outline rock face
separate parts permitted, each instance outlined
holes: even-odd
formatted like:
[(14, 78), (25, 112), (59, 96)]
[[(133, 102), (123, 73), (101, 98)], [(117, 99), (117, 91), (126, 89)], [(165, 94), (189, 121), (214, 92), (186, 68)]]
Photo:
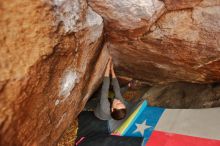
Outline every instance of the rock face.
[[(9, 0), (0, 2), (0, 37), (0, 42), (1, 46), (0, 53), (0, 115), (0, 145), (54, 145), (62, 133), (82, 109), (85, 103), (92, 92), (98, 85), (101, 80), (103, 72), (108, 56), (108, 52), (102, 51), (100, 46), (102, 41), (103, 27), (103, 19), (88, 6), (86, 0), (55, 0), (51, 1), (19, 0), (16, 1)], [(98, 58), (102, 59), (99, 64), (95, 65)]]
[(199, 4), (202, 0), (163, 0), (166, 5), (166, 8), (169, 10), (177, 10), (189, 8), (192, 8)]
[[(178, 81), (183, 81), (201, 83), (207, 83), (220, 81), (220, 0), (214, 0), (37, 0), (4, 0), (0, 4), (0, 42), (1, 46), (0, 55), (0, 145), (54, 145), (62, 133), (82, 109), (90, 96), (102, 80), (103, 74), (109, 55), (110, 50), (118, 75), (125, 76), (146, 81), (152, 84), (159, 84)], [(105, 24), (105, 38), (103, 40), (103, 24)]]
[(149, 105), (152, 106), (158, 106), (168, 108), (183, 108), (187, 109), (196, 108), (206, 108), (219, 107), (220, 105), (220, 84), (195, 84), (183, 82), (179, 82), (175, 83), (171, 83), (167, 85), (159, 85), (152, 87), (149, 88), (142, 97), (143, 99), (147, 99)]
[(89, 0), (89, 5), (104, 18), (106, 26), (107, 36), (108, 38), (106, 43), (112, 55), (118, 74), (138, 79), (147, 81), (151, 83), (159, 84), (178, 81), (183, 81), (199, 83), (207, 83), (220, 81), (220, 12), (220, 0), (194, 0), (165, 0), (161, 1), (157, 0), (151, 0), (147, 1), (141, 0), (112, 1), (108, 0)]

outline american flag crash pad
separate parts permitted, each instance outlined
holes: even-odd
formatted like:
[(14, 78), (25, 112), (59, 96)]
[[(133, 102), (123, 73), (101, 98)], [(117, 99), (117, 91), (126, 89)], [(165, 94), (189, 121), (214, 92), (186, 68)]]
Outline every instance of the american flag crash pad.
[(220, 108), (198, 109), (166, 109), (155, 107), (151, 107), (147, 106), (147, 102), (143, 101), (132, 113), (112, 134), (115, 135), (126, 136), (143, 137), (145, 142), (145, 146), (220, 146)]

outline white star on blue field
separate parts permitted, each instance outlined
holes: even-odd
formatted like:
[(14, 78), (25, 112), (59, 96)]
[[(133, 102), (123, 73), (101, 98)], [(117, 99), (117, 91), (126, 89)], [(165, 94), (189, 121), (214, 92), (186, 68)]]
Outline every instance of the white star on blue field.
[(164, 110), (163, 108), (154, 107), (150, 107), (146, 106), (144, 108), (137, 117), (131, 125), (127, 130), (125, 134), (126, 136), (143, 137), (146, 139), (148, 139), (153, 131), (162, 114)]
[(146, 122), (146, 119), (143, 123), (139, 124), (137, 123), (135, 124), (137, 129), (132, 133), (134, 133), (138, 132), (141, 133), (141, 134), (144, 138), (144, 133), (146, 129), (150, 128), (152, 126), (148, 126)]

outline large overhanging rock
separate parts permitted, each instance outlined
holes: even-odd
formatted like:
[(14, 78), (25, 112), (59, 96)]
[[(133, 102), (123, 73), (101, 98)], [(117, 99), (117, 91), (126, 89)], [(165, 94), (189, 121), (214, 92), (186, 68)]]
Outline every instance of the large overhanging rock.
[[(220, 81), (220, 0), (172, 0), (68, 0), (1, 0), (0, 5), (0, 42), (1, 46), (0, 55), (0, 145), (54, 145), (64, 130), (82, 109), (90, 96), (102, 80), (103, 73), (108, 59), (108, 48), (112, 55), (118, 74), (154, 83), (164, 83), (178, 81), (183, 81), (204, 83)], [(102, 48), (103, 22), (101, 16), (105, 19), (106, 41)], [(92, 8), (88, 6), (87, 1)]]
[(199, 4), (201, 4), (199, 3), (203, 0), (162, 0), (165, 2), (166, 6), (167, 9), (170, 10), (176, 10), (181, 9), (192, 8)]
[[(178, 81), (184, 81), (202, 83), (216, 82), (220, 80), (220, 0), (194, 0), (196, 1), (188, 0), (185, 1), (181, 0), (166, 0), (162, 1), (156, 0), (143, 1), (145, 0), (130, 1), (89, 0), (90, 6), (106, 20), (107, 40), (107, 44), (117, 68), (117, 72), (123, 76), (127, 76), (142, 80), (148, 81), (150, 83), (164, 83)], [(157, 7), (153, 7), (149, 5), (150, 3), (157, 4)], [(148, 10), (155, 13), (149, 15)], [(166, 12), (165, 7), (169, 9)], [(149, 28), (143, 26), (149, 26)]]
[(98, 64), (94, 66), (101, 51), (100, 44), (102, 40), (103, 26), (102, 18), (88, 7), (86, 0), (55, 0), (51, 1), (47, 0), (43, 1), (39, 0), (9, 0), (0, 2), (0, 42), (1, 46), (0, 53), (1, 54), (0, 61), (0, 145), (53, 145), (57, 140), (65, 129), (80, 112), (88, 98), (100, 82), (103, 74), (104, 67), (108, 57), (108, 53), (103, 50)]
[(165, 10), (165, 6), (161, 1), (157, 0), (88, 0), (89, 3), (91, 7), (105, 19), (106, 23), (106, 27), (113, 35), (115, 31), (117, 34), (118, 32), (122, 36), (128, 36), (132, 38), (140, 35), (144, 33), (143, 29), (144, 30), (148, 30), (149, 28)]

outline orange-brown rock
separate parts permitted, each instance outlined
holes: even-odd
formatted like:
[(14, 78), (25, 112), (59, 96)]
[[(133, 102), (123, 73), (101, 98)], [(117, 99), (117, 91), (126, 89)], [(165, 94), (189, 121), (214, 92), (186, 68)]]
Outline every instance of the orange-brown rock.
[(101, 45), (103, 29), (103, 21), (101, 17), (88, 7), (86, 0), (53, 0), (49, 1), (23, 0), (9, 0), (5, 1), (0, 1), (0, 42), (1, 46), (0, 51), (0, 139), (0, 145), (22, 145), (26, 146), (35, 145), (54, 145), (62, 133), (82, 109), (88, 97), (97, 86), (101, 80), (103, 71), (108, 57), (108, 52), (103, 52), (101, 56), (102, 60), (95, 68), (96, 61), (101, 52)]
[(90, 6), (98, 13), (103, 17), (106, 22), (106, 29), (108, 29), (112, 34), (117, 33), (121, 35), (120, 37), (128, 37), (128, 36), (132, 38), (140, 35), (144, 33), (143, 29), (144, 30), (148, 30), (151, 25), (158, 19), (165, 10), (165, 6), (161, 1), (157, 0), (148, 1), (144, 0), (92, 0), (88, 0)]
[[(171, 1), (167, 0), (161, 1), (156, 0), (148, 1), (141, 0), (131, 1), (124, 1), (94, 0), (89, 0), (90, 6), (106, 20), (107, 45), (110, 50), (112, 56), (118, 73), (121, 75), (147, 81), (150, 83), (164, 83), (180, 81), (203, 83), (215, 82), (220, 81), (220, 26), (220, 0), (211, 0), (185, 1)], [(160, 3), (161, 7), (147, 7), (151, 4)], [(165, 6), (171, 10), (169, 11), (164, 10), (163, 6), (165, 1)], [(157, 12), (152, 15), (148, 15), (148, 11)], [(146, 15), (149, 19), (144, 19)], [(149, 29), (145, 28), (148, 24)]]
[[(139, 79), (152, 84), (159, 84), (178, 81), (205, 83), (220, 81), (220, 0), (178, 0), (109, 0), (15, 0), (1, 0), (0, 5), (0, 56), (0, 145), (54, 145), (62, 133), (82, 109), (92, 93), (102, 81), (103, 74), (109, 55), (108, 49), (110, 50), (118, 75)], [(103, 39), (103, 16), (105, 27), (105, 39)]]
[(166, 6), (167, 9), (170, 10), (176, 10), (181, 9), (192, 8), (199, 4), (202, 0), (162, 0), (165, 2)]

